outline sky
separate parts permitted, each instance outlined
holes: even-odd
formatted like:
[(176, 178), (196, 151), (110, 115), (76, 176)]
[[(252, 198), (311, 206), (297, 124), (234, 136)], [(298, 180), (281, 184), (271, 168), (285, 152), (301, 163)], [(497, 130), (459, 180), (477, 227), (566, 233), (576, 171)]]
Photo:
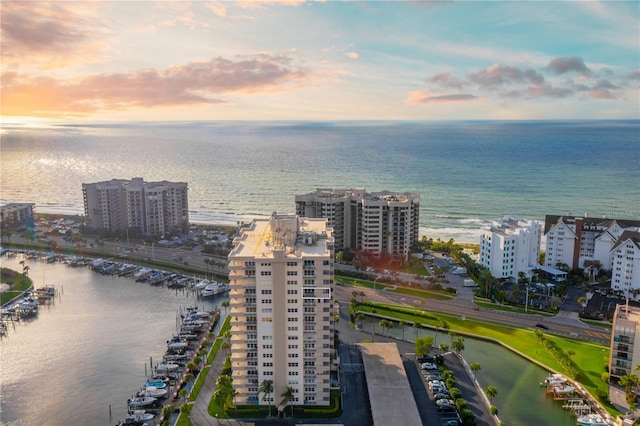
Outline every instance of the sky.
[(263, 1), (98, 1), (1, 1), (1, 118), (3, 123), (201, 120), (490, 120), (591, 119), (640, 119), (640, 1), (492, 1), (444, 2), (267, 0)]

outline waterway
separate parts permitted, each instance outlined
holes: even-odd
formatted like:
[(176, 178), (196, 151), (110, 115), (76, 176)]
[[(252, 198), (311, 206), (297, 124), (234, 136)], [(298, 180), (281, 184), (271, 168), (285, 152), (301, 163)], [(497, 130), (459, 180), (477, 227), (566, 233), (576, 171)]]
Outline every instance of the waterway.
[[(42, 306), (37, 316), (27, 321), (9, 324), (7, 335), (0, 342), (1, 367), (0, 420), (1, 425), (112, 425), (123, 418), (127, 409), (127, 399), (144, 384), (150, 363), (157, 364), (166, 350), (166, 342), (177, 331), (177, 316), (181, 308), (193, 305), (212, 310), (223, 299), (197, 299), (194, 294), (136, 282), (131, 279), (100, 275), (87, 268), (73, 268), (63, 264), (27, 261), (35, 286), (52, 285), (59, 291), (53, 304)], [(21, 271), (20, 259), (1, 257), (2, 266)]]
[[(0, 341), (1, 368), (0, 421), (3, 425), (67, 425), (72, 424), (113, 425), (125, 415), (127, 398), (142, 386), (151, 357), (156, 364), (166, 350), (166, 342), (177, 329), (176, 317), (181, 307), (197, 305), (204, 308), (213, 308), (225, 299), (197, 300), (193, 294), (135, 282), (131, 279), (99, 275), (87, 268), (72, 268), (63, 264), (51, 264), (27, 260), (36, 287), (53, 284), (59, 292), (53, 304), (41, 307), (39, 314), (31, 320), (10, 325), (8, 335)], [(576, 424), (569, 412), (562, 409), (561, 404), (546, 396), (539, 384), (548, 374), (544, 369), (495, 344), (467, 338), (463, 354), (469, 363), (477, 362), (482, 366), (477, 376), (482, 386), (494, 385), (499, 391), (493, 402), (500, 410), (500, 418), (508, 425), (567, 426)], [(19, 259), (2, 257), (2, 266), (20, 270)], [(407, 327), (404, 335), (408, 339), (415, 334), (415, 329)], [(400, 336), (400, 328), (389, 331)], [(440, 333), (437, 340), (450, 338)], [(371, 324), (365, 324), (365, 330), (371, 330)]]
[[(562, 403), (554, 400), (545, 393), (545, 388), (539, 385), (548, 376), (549, 372), (536, 364), (532, 363), (501, 346), (486, 341), (465, 337), (462, 354), (468, 364), (476, 362), (480, 364), (481, 368), (476, 374), (477, 380), (484, 389), (490, 385), (495, 386), (499, 393), (491, 401), (499, 410), (499, 418), (507, 425), (566, 426), (574, 426), (576, 421), (569, 411), (562, 408)], [(389, 336), (414, 341), (416, 330), (411, 326), (405, 326), (404, 337), (400, 328), (393, 328), (388, 331)], [(433, 336), (436, 346), (443, 341), (450, 344), (450, 336), (441, 332), (436, 336), (432, 330), (420, 329), (418, 337)], [(367, 318), (364, 324), (364, 331), (369, 333), (377, 322)], [(380, 328), (376, 325), (378, 333)]]

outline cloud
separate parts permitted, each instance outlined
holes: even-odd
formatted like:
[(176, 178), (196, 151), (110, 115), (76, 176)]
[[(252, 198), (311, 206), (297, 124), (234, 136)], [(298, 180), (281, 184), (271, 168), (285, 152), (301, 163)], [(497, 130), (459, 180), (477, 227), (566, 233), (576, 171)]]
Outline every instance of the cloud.
[(448, 72), (442, 72), (427, 78), (426, 81), (427, 83), (431, 83), (443, 88), (452, 88), (461, 89), (463, 86), (463, 84), (458, 77)]
[[(594, 99), (617, 99), (625, 88), (632, 86), (640, 79), (640, 71), (636, 71), (617, 77), (611, 69), (598, 73), (599, 77), (586, 66), (583, 59), (578, 57), (557, 57), (539, 71), (528, 67), (505, 65), (497, 63), (481, 70), (469, 72), (466, 77), (461, 79), (447, 71), (442, 72), (426, 77), (425, 81), (430, 88), (434, 86), (440, 89), (459, 89), (466, 88), (481, 92), (475, 95), (456, 94), (432, 96), (427, 90), (409, 93), (407, 100), (408, 104), (420, 104), (430, 102), (463, 101), (470, 100), (480, 97), (492, 97), (512, 100), (549, 98), (558, 99), (580, 96), (582, 100), (586, 99), (583, 94)], [(572, 71), (580, 74), (576, 79), (568, 78), (561, 80), (555, 77)]]
[(470, 82), (478, 85), (480, 88), (489, 90), (516, 83), (516, 84), (525, 83), (537, 85), (544, 83), (544, 77), (532, 69), (526, 69), (522, 70), (516, 67), (510, 66), (504, 66), (500, 64), (496, 64), (477, 72), (469, 74), (467, 77)]
[(205, 62), (194, 62), (169, 68), (162, 72), (151, 69), (146, 69), (124, 74), (107, 74), (91, 75), (62, 80), (50, 77), (31, 77), (14, 72), (5, 72), (2, 76), (2, 115), (23, 115), (50, 116), (81, 115), (99, 111), (119, 110), (139, 108), (169, 107), (219, 103), (226, 102), (216, 96), (226, 93), (242, 93), (249, 94), (291, 90), (309, 79), (309, 71), (303, 67), (294, 65), (288, 56), (261, 54), (233, 59), (218, 57)]
[(346, 56), (352, 59), (357, 59), (359, 58), (359, 54), (357, 52), (351, 51), (346, 53)]
[(556, 57), (548, 64), (547, 68), (556, 75), (560, 75), (569, 72), (573, 71), (581, 75), (586, 76), (591, 75), (591, 71), (586, 65), (583, 59), (575, 56), (569, 57)]
[(435, 95), (430, 95), (428, 91), (424, 90), (425, 91), (416, 91), (409, 93), (408, 97), (405, 102), (408, 104), (412, 105), (430, 103), (440, 103), (461, 102), (472, 101), (477, 99), (480, 97), (470, 94), (461, 94)]
[(101, 34), (106, 28), (103, 22), (95, 17), (100, 4), (93, 2), (22, 2), (10, 1), (2, 3), (2, 17), (0, 21), (2, 60), (4, 66), (24, 67), (33, 64), (49, 68), (71, 67), (79, 62), (87, 63), (101, 60), (98, 55), (108, 47)]

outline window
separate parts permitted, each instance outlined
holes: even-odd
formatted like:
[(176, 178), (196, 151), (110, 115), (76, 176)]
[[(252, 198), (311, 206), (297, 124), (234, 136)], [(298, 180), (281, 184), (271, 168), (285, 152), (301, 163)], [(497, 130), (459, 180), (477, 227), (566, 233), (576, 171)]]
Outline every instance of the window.
[(268, 294), (272, 294), (272, 290), (270, 289), (262, 289), (261, 292), (261, 294), (265, 295)]
[(261, 271), (261, 276), (271, 276), (271, 271)]

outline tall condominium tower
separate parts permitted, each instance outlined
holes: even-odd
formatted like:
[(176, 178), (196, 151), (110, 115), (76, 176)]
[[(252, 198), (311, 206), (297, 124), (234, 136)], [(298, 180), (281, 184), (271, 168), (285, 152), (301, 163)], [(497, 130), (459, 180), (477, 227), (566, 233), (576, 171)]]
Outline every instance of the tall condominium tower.
[(617, 381), (623, 376), (627, 374), (633, 374), (637, 365), (640, 364), (640, 350), (634, 350), (635, 347), (640, 348), (640, 309), (626, 305), (617, 305), (613, 319), (610, 348), (609, 371), (611, 379)]
[(480, 246), (480, 264), (490, 270), (491, 274), (497, 278), (517, 278), (519, 273), (523, 272), (529, 277), (533, 274), (533, 270), (538, 267), (538, 262), (541, 240), (541, 224), (537, 221), (522, 219), (517, 220), (509, 217), (505, 217), (481, 229)]
[[(330, 405), (330, 377), (333, 354), (334, 325), (332, 300), (334, 244), (332, 229), (328, 227), (325, 219), (312, 219), (274, 213), (269, 219), (256, 219), (248, 226), (241, 229), (239, 236), (234, 239), (234, 247), (229, 256), (232, 382), (238, 404), (279, 405), (283, 393), (291, 386), (294, 396), (291, 403), (295, 405)], [(261, 385), (267, 380), (271, 381), (274, 390), (268, 395), (261, 391)]]
[(88, 224), (93, 229), (105, 229), (113, 232), (124, 231), (134, 229), (147, 236), (161, 236), (186, 231), (189, 225), (188, 194), (188, 184), (181, 182), (177, 183), (165, 181), (157, 182), (144, 182), (143, 178), (135, 178), (131, 180), (116, 179), (95, 183), (83, 184), (84, 209)]
[(416, 193), (400, 193), (387, 191), (368, 193), (363, 189), (328, 189), (318, 188), (315, 192), (295, 197), (297, 214), (305, 217), (326, 218), (335, 232), (336, 250), (358, 251), (365, 250), (378, 255), (384, 253), (396, 258), (406, 260), (412, 248), (416, 246), (418, 241), (420, 195)]

